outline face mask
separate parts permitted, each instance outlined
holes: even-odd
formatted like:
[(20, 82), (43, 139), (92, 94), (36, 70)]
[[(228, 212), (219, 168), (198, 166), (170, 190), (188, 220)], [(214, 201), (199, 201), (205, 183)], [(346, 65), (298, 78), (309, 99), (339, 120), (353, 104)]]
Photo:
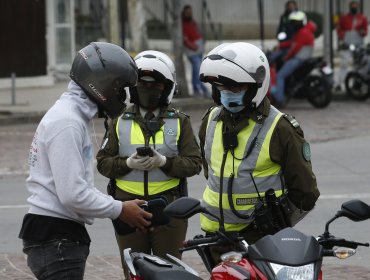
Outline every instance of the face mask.
[(356, 9), (358, 8), (351, 8), (350, 10), (352, 14), (356, 14), (358, 10)]
[(243, 103), (243, 99), (245, 94), (245, 91), (237, 92), (235, 93), (227, 90), (223, 90), (221, 91), (220, 92), (220, 100), (222, 104), (229, 112), (233, 113), (237, 113), (241, 111), (246, 107)]
[(138, 97), (140, 106), (145, 107), (143, 108), (153, 109), (159, 107), (159, 102), (162, 95), (163, 90), (159, 89), (151, 88), (143, 86), (138, 85), (137, 88)]

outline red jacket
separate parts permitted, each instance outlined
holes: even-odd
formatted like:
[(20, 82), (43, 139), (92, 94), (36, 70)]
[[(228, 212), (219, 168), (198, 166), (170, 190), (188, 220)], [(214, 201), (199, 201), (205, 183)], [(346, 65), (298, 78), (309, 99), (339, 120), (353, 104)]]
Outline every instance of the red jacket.
[(187, 47), (193, 50), (197, 50), (198, 46), (195, 44), (195, 40), (196, 41), (202, 38), (202, 37), (198, 29), (196, 22), (193, 20), (188, 21), (184, 20), (183, 19), (182, 24), (183, 37), (184, 45)]
[(284, 58), (284, 60), (287, 60), (293, 57), (300, 51), (302, 47), (306, 46), (310, 46), (313, 47), (314, 45), (314, 39), (315, 41), (314, 33), (316, 29), (316, 26), (314, 22), (310, 21), (307, 24), (296, 32), (292, 39), (291, 46), (287, 54)]
[[(365, 37), (367, 35), (368, 29), (368, 25), (366, 16), (359, 14), (354, 15), (350, 13), (347, 14), (343, 15), (342, 15), (337, 26), (337, 33), (340, 40), (343, 40), (345, 32), (349, 31), (354, 30), (358, 31), (361, 37)], [(355, 16), (356, 22), (355, 26), (352, 26), (354, 18)]]

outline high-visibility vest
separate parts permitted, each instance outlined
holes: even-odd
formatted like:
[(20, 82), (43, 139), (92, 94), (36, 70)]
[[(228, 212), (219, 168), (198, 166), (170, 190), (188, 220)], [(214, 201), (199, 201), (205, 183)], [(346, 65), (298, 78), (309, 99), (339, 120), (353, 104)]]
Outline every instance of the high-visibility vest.
[[(137, 147), (141, 147), (145, 145), (145, 139), (140, 125), (131, 118), (124, 118), (125, 115), (117, 120), (116, 131), (119, 143), (119, 157), (129, 157), (135, 152)], [(177, 116), (172, 118), (164, 118), (164, 125), (155, 134), (155, 140), (153, 143), (153, 137), (150, 138), (149, 145), (153, 147), (155, 142), (155, 149), (161, 154), (167, 157), (173, 157), (179, 154), (177, 144), (180, 134), (180, 120)], [(148, 195), (152, 195), (164, 192), (179, 185), (180, 179), (166, 175), (159, 167), (148, 171)], [(144, 171), (136, 170), (135, 169), (125, 175), (116, 179), (116, 186), (129, 193), (141, 196), (144, 196)]]
[[(234, 174), (234, 178), (232, 188), (232, 199), (235, 209), (240, 213), (244, 215), (248, 215), (252, 214), (255, 204), (258, 200), (258, 195), (251, 176), (251, 174), (262, 198), (264, 194), (270, 188), (274, 189), (277, 197), (281, 196), (283, 188), (281, 178), (281, 166), (271, 161), (269, 150), (272, 133), (283, 114), (271, 105), (269, 115), (261, 124), (249, 119), (249, 125), (243, 128), (237, 135), (238, 145), (234, 150), (234, 160), (230, 150), (227, 154), (224, 171), (222, 201), (225, 231), (239, 231), (248, 226), (252, 221), (251, 219), (244, 219), (235, 215), (231, 209), (228, 198), (228, 182), (230, 174)], [(221, 107), (215, 107), (210, 113), (207, 126), (205, 144), (204, 148), (205, 152), (205, 157), (208, 164), (208, 178), (207, 185), (203, 194), (202, 205), (210, 212), (219, 217), (220, 215), (219, 201), (220, 197), (220, 183), (221, 167), (224, 151), (222, 136), (222, 121), (217, 121), (217, 117), (221, 111)], [(200, 221), (202, 229), (207, 232), (216, 232), (219, 228), (219, 224), (217, 220), (209, 215), (205, 214), (200, 214)], [(248, 149), (257, 135), (257, 140), (252, 151), (246, 159), (243, 159), (247, 153)]]

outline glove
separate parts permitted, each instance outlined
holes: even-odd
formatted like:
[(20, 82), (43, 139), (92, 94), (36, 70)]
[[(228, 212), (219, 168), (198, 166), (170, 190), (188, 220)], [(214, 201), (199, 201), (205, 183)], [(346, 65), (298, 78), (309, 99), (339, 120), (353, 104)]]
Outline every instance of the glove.
[(150, 169), (151, 163), (150, 159), (152, 159), (148, 156), (142, 157), (140, 157), (136, 154), (138, 153), (136, 152), (133, 154), (128, 158), (127, 157), (126, 163), (129, 168), (134, 169), (140, 170), (142, 171)]
[(153, 156), (149, 158), (150, 163), (150, 167), (149, 170), (155, 168), (161, 167), (165, 165), (166, 161), (166, 157), (161, 154), (157, 151), (153, 149), (152, 148), (153, 152)]

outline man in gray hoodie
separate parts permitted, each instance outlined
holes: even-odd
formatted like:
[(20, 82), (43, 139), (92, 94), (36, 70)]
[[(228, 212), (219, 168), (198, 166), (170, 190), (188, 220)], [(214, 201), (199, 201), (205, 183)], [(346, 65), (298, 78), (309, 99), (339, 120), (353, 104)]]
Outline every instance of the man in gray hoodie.
[(135, 86), (137, 79), (137, 68), (131, 57), (120, 47), (112, 44), (96, 42), (89, 45), (79, 51), (74, 60), (70, 75), (71, 79), (67, 90), (45, 115), (39, 124), (30, 147), (29, 158), (30, 174), (26, 181), (28, 190), (32, 194), (28, 199), (30, 209), (24, 218), (19, 236), (23, 241), (23, 251), (28, 255), (27, 264), (38, 279), (83, 279), (86, 260), (89, 253), (90, 238), (84, 224), (92, 224), (94, 218), (119, 218), (133, 227), (143, 230), (150, 225), (151, 214), (139, 207), (146, 201), (138, 200), (120, 202), (94, 188), (93, 148), (90, 135), (91, 121), (96, 115), (114, 118), (121, 114), (125, 106), (125, 87)]

